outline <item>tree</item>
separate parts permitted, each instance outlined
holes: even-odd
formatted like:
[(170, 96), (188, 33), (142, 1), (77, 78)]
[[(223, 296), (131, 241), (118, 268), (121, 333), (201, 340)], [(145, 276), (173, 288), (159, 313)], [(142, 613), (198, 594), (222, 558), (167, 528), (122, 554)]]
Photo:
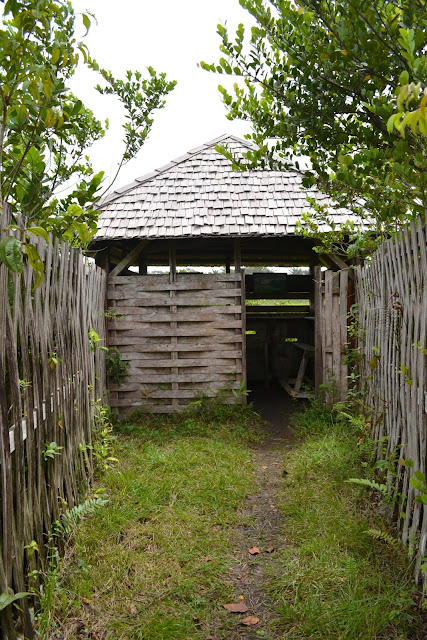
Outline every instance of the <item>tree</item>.
[[(16, 272), (22, 269), (23, 253), (36, 270), (39, 282), (43, 276), (43, 266), (31, 239), (33, 235), (43, 235), (47, 240), (49, 231), (71, 243), (87, 244), (96, 228), (97, 212), (93, 205), (99, 197), (104, 172), (94, 173), (86, 151), (105, 134), (105, 125), (68, 89), (67, 83), (81, 63), (102, 75), (105, 87), (97, 86), (98, 92), (116, 95), (125, 107), (124, 139), (125, 149), (118, 168), (136, 155), (150, 132), (153, 112), (165, 105), (165, 97), (176, 85), (150, 67), (147, 79), (143, 79), (141, 73), (128, 71), (125, 80), (118, 80), (91, 58), (87, 46), (75, 39), (75, 14), (69, 0), (0, 0), (4, 5), (2, 27), (0, 31), (0, 204), (10, 203), (13, 213), (15, 234), (4, 238), (0, 246), (0, 259)], [(92, 24), (90, 14), (81, 14), (86, 33)], [(68, 188), (64, 197), (56, 195), (60, 186)], [(26, 217), (18, 221), (19, 213)]]
[[(217, 65), (201, 63), (206, 70), (243, 77), (244, 82), (236, 83), (233, 93), (219, 87), (230, 118), (246, 120), (252, 124), (254, 132), (249, 136), (257, 147), (240, 160), (223, 150), (237, 167), (269, 166), (273, 168), (295, 168), (303, 173), (305, 187), (314, 184), (334, 198), (337, 203), (362, 217), (376, 233), (367, 241), (361, 239), (355, 222), (347, 223), (342, 234), (352, 235), (354, 252), (376, 248), (379, 239), (398, 229), (411, 216), (425, 212), (427, 204), (427, 139), (417, 134), (422, 118), (403, 136), (408, 121), (389, 119), (396, 114), (396, 87), (424, 82), (426, 73), (427, 6), (424, 0), (241, 0), (241, 4), (257, 22), (247, 40), (244, 26), (240, 25), (233, 40), (224, 26), (218, 25), (223, 56)], [(317, 233), (317, 222), (331, 219), (327, 211), (318, 207), (315, 216), (306, 217), (309, 233)], [(301, 156), (309, 159), (310, 169), (304, 170), (298, 160)]]

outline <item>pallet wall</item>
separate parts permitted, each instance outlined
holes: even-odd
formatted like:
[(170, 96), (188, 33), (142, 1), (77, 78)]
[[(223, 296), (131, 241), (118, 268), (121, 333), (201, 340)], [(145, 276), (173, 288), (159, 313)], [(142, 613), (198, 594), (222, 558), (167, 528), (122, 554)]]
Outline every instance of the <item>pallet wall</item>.
[(245, 379), (244, 358), (245, 334), (244, 277), (241, 273), (204, 275), (180, 273), (175, 275), (117, 276), (108, 278), (108, 311), (119, 316), (108, 321), (108, 338), (110, 347), (116, 347), (130, 367), (120, 384), (109, 382), (109, 401), (112, 408), (123, 414), (139, 407), (146, 412), (167, 413), (180, 410), (202, 393), (213, 397), (220, 389), (227, 388), (229, 401), (235, 401), (232, 390), (238, 390)]

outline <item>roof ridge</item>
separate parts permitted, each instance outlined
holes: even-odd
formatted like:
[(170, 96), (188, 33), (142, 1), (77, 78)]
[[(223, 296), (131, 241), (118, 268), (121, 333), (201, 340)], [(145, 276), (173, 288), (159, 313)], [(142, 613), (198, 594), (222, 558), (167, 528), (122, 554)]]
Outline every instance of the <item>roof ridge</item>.
[(193, 149), (178, 157), (172, 160), (168, 163), (140, 177), (136, 178), (133, 182), (128, 184), (113, 191), (100, 201), (98, 208), (111, 202), (133, 188), (142, 184), (170, 170), (176, 166), (212, 147), (223, 141), (230, 140), (241, 144), (249, 148), (253, 148), (253, 144), (232, 134), (222, 134), (222, 135)]

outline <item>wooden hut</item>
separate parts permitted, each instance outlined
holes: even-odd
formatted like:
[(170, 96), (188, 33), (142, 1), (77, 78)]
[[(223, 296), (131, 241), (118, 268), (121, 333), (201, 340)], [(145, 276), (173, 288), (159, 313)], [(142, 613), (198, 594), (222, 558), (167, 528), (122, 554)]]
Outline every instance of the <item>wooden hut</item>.
[[(202, 394), (211, 395), (225, 388), (231, 400), (238, 398), (248, 382), (278, 380), (293, 396), (310, 395), (302, 386), (306, 383), (313, 385), (314, 369), (312, 364), (316, 332), (322, 331), (322, 322), (328, 324), (337, 310), (321, 301), (322, 292), (328, 292), (327, 282), (316, 293), (314, 283), (324, 281), (312, 241), (301, 236), (297, 228), (302, 212), (309, 209), (307, 194), (324, 204), (328, 198), (314, 190), (302, 191), (300, 174), (291, 171), (279, 172), (266, 169), (243, 172), (233, 171), (228, 160), (214, 149), (218, 143), (226, 144), (235, 152), (245, 151), (250, 144), (229, 134), (208, 142), (110, 194), (101, 204), (99, 229), (91, 246), (98, 264), (108, 271), (108, 345), (117, 348), (130, 366), (121, 383), (110, 382), (110, 405), (121, 412), (140, 406), (146, 411), (167, 412), (178, 410)], [(309, 267), (308, 275), (292, 275), (282, 272), (257, 272), (257, 267)], [(339, 350), (326, 346), (341, 380), (344, 374)], [(321, 351), (318, 337), (317, 385), (321, 380), (327, 357)], [(331, 279), (330, 296), (343, 297)], [(167, 273), (152, 273), (154, 267), (168, 267)], [(242, 266), (255, 268), (253, 273), (246, 275)], [(180, 272), (190, 266), (197, 272)], [(206, 267), (216, 267), (215, 271), (207, 274)], [(342, 301), (340, 316), (342, 321), (344, 307)], [(334, 213), (338, 220), (343, 212)]]

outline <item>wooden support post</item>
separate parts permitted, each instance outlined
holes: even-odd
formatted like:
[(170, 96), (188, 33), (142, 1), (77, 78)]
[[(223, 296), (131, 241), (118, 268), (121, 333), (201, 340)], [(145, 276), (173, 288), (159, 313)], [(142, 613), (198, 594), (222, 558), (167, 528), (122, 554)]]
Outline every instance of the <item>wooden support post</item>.
[(322, 287), (323, 287), (321, 266), (314, 266), (314, 299), (315, 329), (314, 335), (315, 353), (315, 381), (315, 394), (318, 395), (320, 386), (324, 381), (323, 378), (323, 330), (323, 315), (322, 302), (323, 304)]
[[(175, 283), (177, 275), (176, 272), (176, 242), (172, 239), (169, 243), (169, 279), (170, 283)], [(177, 329), (178, 325), (177, 320), (172, 320), (170, 325), (173, 333), (171, 337), (171, 348), (178, 345)], [(171, 372), (172, 376), (179, 374), (179, 366), (173, 366), (173, 361), (177, 361), (179, 356), (177, 349), (176, 351), (171, 351), (171, 357), (172, 363)], [(173, 303), (176, 296), (176, 292), (172, 287), (170, 290), (170, 299), (171, 303), (170, 308), (171, 317), (172, 316), (177, 314), (177, 306)], [(173, 393), (172, 404), (172, 409), (176, 412), (179, 408), (179, 402), (177, 397), (178, 393)], [(179, 388), (179, 382), (171, 382), (172, 392), (177, 392)]]
[(230, 264), (230, 258), (231, 257), (227, 256), (225, 266), (226, 272), (228, 275), (231, 271)]
[[(244, 384), (244, 389), (247, 390), (247, 373), (246, 350), (246, 298), (245, 277), (245, 273), (243, 269), (241, 276), (241, 298), (240, 302), (242, 311), (242, 330), (243, 334), (242, 339), (242, 377)], [(245, 394), (242, 398), (242, 404), (245, 405), (247, 404), (247, 397)], [(236, 361), (237, 366), (239, 364), (238, 359)]]
[(170, 240), (169, 243), (169, 258), (170, 278), (170, 282), (175, 282), (176, 278), (176, 243), (174, 240)]
[(314, 316), (315, 302), (315, 265), (312, 263), (310, 266), (310, 273), (311, 281), (309, 297), (310, 310), (310, 314)]
[(141, 253), (139, 257), (138, 263), (139, 269), (139, 275), (147, 275), (147, 258), (145, 253)]
[(241, 268), (241, 253), (240, 238), (234, 238), (233, 242), (234, 248), (234, 265), (235, 271), (236, 273), (240, 272)]

